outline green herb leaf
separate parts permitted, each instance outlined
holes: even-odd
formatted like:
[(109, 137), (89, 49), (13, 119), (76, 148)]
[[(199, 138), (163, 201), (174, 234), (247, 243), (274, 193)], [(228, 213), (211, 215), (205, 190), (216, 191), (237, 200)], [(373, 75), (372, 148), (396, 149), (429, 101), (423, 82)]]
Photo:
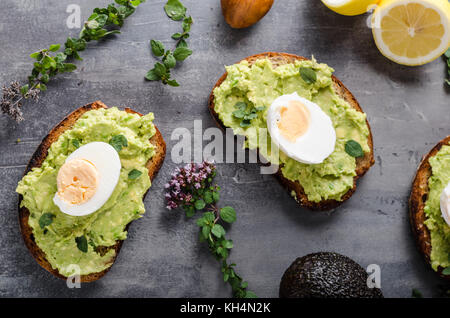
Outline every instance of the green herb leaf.
[(190, 31), (192, 23), (193, 23), (193, 20), (191, 16), (184, 18), (182, 24), (183, 31), (186, 33)]
[(155, 69), (153, 69), (149, 71), (148, 72), (145, 77), (147, 80), (152, 81), (156, 81), (161, 80), (161, 76), (156, 73)]
[(84, 236), (76, 237), (75, 239), (76, 245), (77, 243), (77, 248), (84, 253), (87, 253), (88, 249), (88, 245), (86, 237), (83, 235)]
[(121, 135), (116, 135), (111, 138), (109, 142), (110, 145), (115, 148), (117, 152), (119, 152), (121, 151), (123, 147), (127, 147), (128, 145), (128, 143), (126, 137), (120, 134)]
[(182, 3), (178, 0), (168, 0), (165, 6), (164, 5), (164, 9), (167, 15), (172, 19), (176, 21), (183, 19), (185, 17), (186, 9)]
[(423, 296), (421, 292), (417, 289), (412, 289), (412, 297), (415, 298), (423, 298)]
[(305, 67), (300, 67), (299, 72), (302, 79), (308, 84), (313, 84), (316, 82), (317, 78), (316, 72), (311, 68)]
[(176, 46), (176, 48), (186, 48), (188, 47), (187, 43), (185, 39), (180, 39)]
[(218, 202), (220, 198), (220, 195), (218, 191), (216, 191), (212, 193), (213, 198), (214, 202)]
[(169, 69), (175, 67), (176, 63), (176, 60), (173, 54), (169, 52), (163, 60), (164, 64), (168, 70)]
[(245, 117), (245, 112), (243, 110), (239, 109), (237, 110), (232, 113), (234, 117), (241, 119)]
[(447, 276), (450, 275), (450, 267), (445, 268), (442, 272), (442, 274)]
[(204, 200), (200, 199), (196, 201), (195, 202), (195, 207), (197, 210), (201, 210), (205, 208), (206, 205)]
[(49, 50), (49, 51), (54, 52), (58, 51), (59, 50), (61, 45), (59, 44), (53, 44), (55, 45), (50, 45)]
[(171, 80), (167, 80), (167, 84), (173, 87), (178, 87), (179, 85), (179, 84), (176, 80), (172, 79)]
[(232, 223), (236, 221), (236, 213), (235, 209), (229, 206), (225, 206), (227, 207), (223, 207), (220, 211), (220, 216), (222, 220), (228, 223)]
[(219, 224), (214, 224), (214, 225), (211, 230), (211, 233), (218, 238), (220, 238), (225, 235), (225, 231), (223, 227)]
[(247, 104), (246, 103), (241, 101), (242, 102), (238, 102), (233, 106), (236, 108), (241, 110), (245, 110), (247, 108)]
[(240, 127), (245, 128), (250, 126), (251, 125), (251, 121), (247, 119), (245, 119), (240, 122)]
[(444, 54), (446, 58), (447, 57), (449, 60), (450, 58), (450, 48), (448, 49), (447, 50)]
[(211, 191), (205, 191), (203, 197), (206, 204), (212, 204), (214, 200), (213, 201), (213, 196)]
[(182, 61), (184, 60), (192, 54), (192, 50), (189, 49), (185, 47), (178, 47), (174, 50), (173, 54), (174, 58), (178, 61)]
[(150, 42), (152, 51), (155, 56), (163, 56), (165, 52), (165, 48), (162, 42), (155, 40), (152, 39)]
[(80, 146), (81, 141), (78, 139), (72, 139), (71, 141), (72, 145), (76, 148), (79, 148)]
[(354, 140), (348, 140), (345, 145), (345, 151), (351, 156), (356, 158), (358, 157), (362, 157), (364, 156), (364, 152), (360, 144)]
[(40, 228), (43, 229), (47, 226), (51, 224), (52, 224), (53, 220), (55, 217), (55, 215), (51, 213), (43, 213), (39, 219), (38, 223), (39, 223)]
[(134, 180), (138, 178), (142, 175), (142, 172), (136, 169), (134, 169), (129, 172), (128, 177), (129, 179)]

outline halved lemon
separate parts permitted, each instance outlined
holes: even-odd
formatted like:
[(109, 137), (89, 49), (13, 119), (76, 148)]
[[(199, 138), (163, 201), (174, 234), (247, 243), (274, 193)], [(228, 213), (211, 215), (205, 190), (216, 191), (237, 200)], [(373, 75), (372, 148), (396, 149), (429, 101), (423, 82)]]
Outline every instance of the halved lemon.
[(372, 20), (372, 30), (376, 45), (382, 54), (393, 61), (400, 64), (407, 65), (421, 65), (432, 61), (441, 56), (447, 49), (450, 45), (450, 3), (446, 0), (383, 0), (375, 10)]
[(343, 15), (351, 16), (363, 14), (370, 10), (371, 7), (379, 2), (381, 0), (321, 0), (328, 8), (337, 13)]

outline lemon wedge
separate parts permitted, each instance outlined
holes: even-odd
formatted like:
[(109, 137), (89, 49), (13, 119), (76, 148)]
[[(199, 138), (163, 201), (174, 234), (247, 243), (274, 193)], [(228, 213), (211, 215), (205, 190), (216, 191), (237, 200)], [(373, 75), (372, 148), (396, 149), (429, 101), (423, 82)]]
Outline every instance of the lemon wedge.
[(422, 65), (432, 61), (441, 56), (447, 49), (450, 45), (450, 3), (446, 0), (382, 0), (376, 9), (372, 18), (372, 29), (375, 42), (381, 53), (388, 58), (397, 63), (405, 65)]
[(328, 8), (337, 13), (343, 15), (351, 16), (363, 14), (370, 10), (371, 7), (379, 2), (381, 0), (321, 0)]

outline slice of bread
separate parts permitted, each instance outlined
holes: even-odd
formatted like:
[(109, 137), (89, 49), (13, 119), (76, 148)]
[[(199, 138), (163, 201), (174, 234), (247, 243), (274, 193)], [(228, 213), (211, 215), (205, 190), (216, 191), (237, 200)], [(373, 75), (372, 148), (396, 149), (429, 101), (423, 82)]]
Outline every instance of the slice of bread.
[[(70, 114), (57, 125), (50, 132), (43, 140), (33, 155), (25, 171), (24, 175), (28, 173), (32, 168), (41, 166), (47, 155), (49, 147), (67, 130), (70, 129), (81, 116), (88, 111), (108, 107), (100, 101), (97, 101), (79, 108)], [(64, 279), (67, 278), (60, 274), (57, 269), (52, 268), (51, 264), (47, 261), (45, 253), (39, 247), (35, 242), (32, 230), (28, 223), (29, 215), (29, 210), (25, 207), (20, 207), (20, 203), (23, 197), (20, 194), (19, 199), (19, 220), (22, 236), (26, 245), (34, 258), (42, 267), (57, 277)], [(149, 171), (149, 176), (152, 181), (161, 167), (165, 157), (166, 149), (166, 145), (159, 130), (156, 127), (156, 134), (149, 140), (155, 147), (156, 152), (152, 158), (147, 162), (146, 166)], [(81, 282), (91, 282), (97, 280), (105, 275), (112, 266), (100, 272), (80, 276)], [(110, 249), (114, 249), (116, 253), (112, 262), (113, 264), (120, 251), (123, 241), (117, 241), (115, 245), (102, 249), (103, 253)], [(124, 108), (126, 112), (142, 115), (128, 108)]]
[[(295, 191), (297, 200), (300, 205), (313, 210), (329, 210), (335, 208), (351, 197), (356, 188), (356, 181), (367, 172), (374, 163), (373, 148), (373, 142), (371, 130), (368, 121), (366, 121), (369, 130), (368, 143), (371, 150), (362, 157), (356, 159), (356, 175), (354, 178), (353, 188), (344, 194), (341, 201), (333, 200), (324, 200), (320, 202), (315, 202), (309, 201), (300, 183), (291, 181), (284, 177), (279, 169), (276, 175), (282, 185), (286, 187), (289, 192)], [(308, 60), (304, 57), (285, 53), (268, 52), (251, 56), (244, 59), (251, 65), (256, 61), (260, 59), (268, 58), (275, 67), (284, 64), (293, 63), (298, 60)], [(363, 112), (359, 104), (355, 98), (347, 88), (343, 84), (340, 80), (333, 76), (334, 88), (338, 95), (342, 98), (358, 111)], [(222, 129), (226, 128), (220, 120), (218, 115), (215, 111), (214, 98), (214, 88), (220, 86), (227, 76), (227, 72), (220, 77), (214, 87), (209, 99), (209, 110), (217, 125)]]
[[(424, 222), (427, 217), (424, 210), (428, 195), (429, 190), (428, 185), (428, 181), (432, 174), (432, 170), (429, 159), (437, 154), (442, 147), (442, 146), (450, 144), (450, 136), (448, 136), (441, 141), (425, 156), (423, 158), (420, 164), (413, 182), (409, 204), (409, 214), (412, 231), (413, 231), (418, 248), (424, 256), (427, 263), (431, 264), (430, 256), (432, 247), (431, 244), (431, 238), (430, 233)], [(439, 267), (438, 270), (438, 274), (443, 277), (450, 280), (450, 276), (446, 276), (442, 275), (443, 268)]]

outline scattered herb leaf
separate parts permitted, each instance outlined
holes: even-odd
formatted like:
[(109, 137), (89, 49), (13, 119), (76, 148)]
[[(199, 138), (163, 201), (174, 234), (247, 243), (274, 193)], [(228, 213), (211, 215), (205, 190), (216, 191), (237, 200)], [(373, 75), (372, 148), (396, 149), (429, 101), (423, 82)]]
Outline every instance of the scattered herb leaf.
[(115, 135), (110, 139), (109, 144), (116, 149), (117, 153), (121, 151), (123, 147), (127, 147), (128, 145), (128, 143), (126, 137), (122, 135)]
[(345, 151), (351, 156), (356, 158), (358, 157), (362, 157), (364, 156), (364, 152), (361, 146), (357, 141), (353, 140), (348, 140), (345, 145)]
[(248, 108), (246, 103), (241, 101), (242, 102), (237, 102), (234, 106), (237, 110), (232, 113), (235, 118), (240, 119), (240, 126), (244, 128), (250, 126), (251, 124), (251, 120), (252, 120), (258, 117), (257, 113), (261, 111), (265, 110), (265, 106), (253, 107), (247, 111), (247, 107)]
[(72, 139), (71, 141), (72, 145), (76, 148), (79, 148), (80, 147), (80, 143), (81, 143), (79, 139)]
[(180, 20), (184, 18), (186, 13), (186, 9), (182, 3), (178, 0), (168, 0), (165, 6), (164, 5), (164, 9), (167, 15), (172, 19), (176, 21)]
[(315, 83), (317, 79), (317, 75), (315, 71), (311, 68), (305, 67), (300, 67), (299, 72), (300, 75), (303, 80), (308, 84), (313, 84)]
[(47, 226), (51, 224), (52, 224), (53, 220), (55, 216), (54, 214), (50, 213), (43, 213), (39, 219), (38, 223), (39, 223), (40, 228), (43, 229)]
[(138, 179), (142, 174), (142, 172), (136, 169), (134, 169), (130, 171), (128, 175), (128, 178), (132, 180)]
[(83, 236), (77, 237), (75, 239), (76, 245), (77, 243), (77, 248), (84, 253), (87, 253), (88, 249), (88, 243), (86, 238), (83, 234)]

